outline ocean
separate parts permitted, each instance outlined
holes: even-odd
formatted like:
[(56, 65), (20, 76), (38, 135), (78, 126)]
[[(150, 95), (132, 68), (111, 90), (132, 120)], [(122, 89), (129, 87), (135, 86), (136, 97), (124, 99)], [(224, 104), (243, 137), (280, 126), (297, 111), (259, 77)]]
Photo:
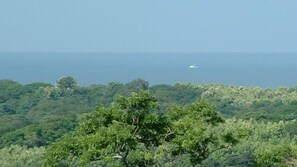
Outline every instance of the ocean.
[[(125, 83), (135, 79), (141, 78), (147, 81), (152, 85), (161, 84), (189, 83), (200, 84), (219, 84), (247, 86), (257, 86), (265, 88), (291, 87), (297, 85), (297, 53), (0, 53), (0, 79), (10, 79), (25, 84), (36, 82), (42, 82), (54, 84), (61, 76), (71, 76), (75, 78), (81, 86), (86, 86), (94, 84), (106, 84), (110, 82), (116, 82)], [(191, 64), (199, 68), (190, 68)]]

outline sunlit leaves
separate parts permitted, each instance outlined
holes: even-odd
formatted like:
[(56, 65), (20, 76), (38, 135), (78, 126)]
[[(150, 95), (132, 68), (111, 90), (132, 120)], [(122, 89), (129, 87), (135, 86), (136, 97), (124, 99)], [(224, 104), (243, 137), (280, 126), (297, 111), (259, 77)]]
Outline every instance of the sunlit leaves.
[(166, 114), (156, 113), (157, 102), (155, 97), (153, 97), (147, 92), (142, 92), (138, 94), (133, 93), (128, 98), (120, 97), (112, 106), (107, 108), (101, 107), (91, 114), (86, 115), (79, 127), (74, 133), (66, 136), (49, 148), (47, 152), (47, 159), (46, 164), (49, 166), (57, 166), (63, 164), (73, 164), (86, 165), (91, 163), (104, 164), (108, 166), (150, 166), (154, 165), (165, 166), (177, 164), (176, 160), (186, 155), (190, 156), (192, 165), (196, 165), (208, 157), (208, 155), (217, 149), (221, 148), (220, 142), (231, 142), (226, 140), (219, 140), (220, 136), (216, 136), (210, 129), (223, 121), (213, 107), (204, 101), (198, 101), (186, 107), (176, 107)]
[(28, 148), (23, 146), (13, 145), (9, 146), (11, 147), (6, 147), (1, 149), (0, 152), (0, 166), (7, 167), (16, 167), (20, 166), (25, 167), (38, 167), (43, 166), (44, 161), (44, 157), (43, 157), (45, 150), (46, 149), (42, 147), (38, 148)]
[(232, 118), (234, 119), (227, 119), (225, 123), (220, 126), (214, 128), (213, 130), (219, 133), (224, 134), (232, 133), (232, 136), (236, 136), (239, 141), (237, 145), (233, 147), (220, 150), (214, 154), (206, 161), (204, 163), (205, 166), (212, 166), (215, 164), (218, 166), (260, 166), (258, 167), (267, 166), (297, 166), (297, 161), (295, 161), (297, 158), (297, 149), (296, 145), (297, 141), (297, 138), (288, 133), (284, 128), (288, 125), (291, 125), (293, 121), (283, 122), (285, 121), (277, 122), (258, 122), (252, 119), (248, 120), (242, 120)]

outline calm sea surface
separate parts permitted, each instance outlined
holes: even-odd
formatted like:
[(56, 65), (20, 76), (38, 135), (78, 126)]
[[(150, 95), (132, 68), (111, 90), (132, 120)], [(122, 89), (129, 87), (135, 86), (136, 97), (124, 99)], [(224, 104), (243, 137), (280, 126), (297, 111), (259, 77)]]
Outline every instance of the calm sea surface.
[[(231, 85), (256, 86), (275, 88), (282, 86), (293, 86), (297, 85), (297, 53), (0, 53), (0, 79), (9, 79), (17, 81), (24, 84), (35, 82), (44, 82), (54, 84), (59, 77), (64, 76), (71, 76), (75, 77), (81, 86), (96, 84), (105, 84), (111, 82), (118, 82), (125, 83), (137, 78), (141, 78), (149, 81), (151, 85), (160, 84), (173, 84), (179, 82), (189, 82), (201, 84), (210, 83), (219, 83)], [(199, 68), (189, 68), (190, 65), (195, 65)]]

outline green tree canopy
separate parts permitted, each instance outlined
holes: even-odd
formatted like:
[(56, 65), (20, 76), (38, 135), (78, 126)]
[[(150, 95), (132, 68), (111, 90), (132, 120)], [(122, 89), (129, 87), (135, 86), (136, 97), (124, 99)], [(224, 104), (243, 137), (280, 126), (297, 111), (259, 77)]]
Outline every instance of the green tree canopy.
[(11, 147), (7, 147), (0, 149), (0, 166), (3, 167), (39, 167), (43, 166), (44, 162), (44, 158), (43, 155), (45, 151), (45, 148), (43, 147), (36, 148), (38, 147), (30, 148), (28, 148), (24, 146), (14, 145), (9, 146)]
[(117, 99), (110, 108), (99, 108), (94, 112), (86, 116), (77, 130), (73, 133), (65, 136), (59, 141), (48, 148), (46, 155), (47, 159), (46, 162), (47, 166), (70, 166), (76, 164), (82, 165), (91, 164), (110, 166), (174, 166), (178, 157), (189, 155), (192, 166), (197, 165), (212, 152), (218, 149), (225, 147), (223, 143), (234, 143), (234, 139), (231, 134), (218, 136), (210, 131), (211, 127), (224, 121), (213, 108), (207, 102), (196, 102), (189, 106), (184, 108), (178, 107), (167, 114), (162, 114), (155, 112), (157, 107), (157, 102), (155, 97), (150, 96), (148, 92), (142, 92), (138, 94), (132, 93), (128, 98), (122, 97)]
[(61, 89), (62, 90), (66, 90), (68, 89), (73, 90), (77, 88), (78, 86), (77, 81), (72, 77), (68, 76), (66, 77), (61, 77), (57, 82), (57, 87)]

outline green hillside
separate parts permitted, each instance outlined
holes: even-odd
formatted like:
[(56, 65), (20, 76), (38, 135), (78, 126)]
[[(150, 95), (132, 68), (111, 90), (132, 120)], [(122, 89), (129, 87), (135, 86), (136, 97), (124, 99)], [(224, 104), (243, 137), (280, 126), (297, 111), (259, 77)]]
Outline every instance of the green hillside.
[[(112, 83), (80, 87), (72, 76), (59, 79), (55, 85), (44, 83), (34, 83), (25, 85), (9, 80), (0, 80), (0, 166), (38, 166), (42, 165), (51, 166), (223, 166), (297, 166), (297, 122), (297, 87), (272, 89), (214, 84), (199, 85), (188, 83), (178, 83), (174, 85), (156, 85), (150, 86), (148, 82), (141, 79), (137, 79), (127, 83)], [(120, 156), (123, 158), (115, 160), (113, 156)], [(134, 123), (136, 118), (140, 119), (138, 123)]]

